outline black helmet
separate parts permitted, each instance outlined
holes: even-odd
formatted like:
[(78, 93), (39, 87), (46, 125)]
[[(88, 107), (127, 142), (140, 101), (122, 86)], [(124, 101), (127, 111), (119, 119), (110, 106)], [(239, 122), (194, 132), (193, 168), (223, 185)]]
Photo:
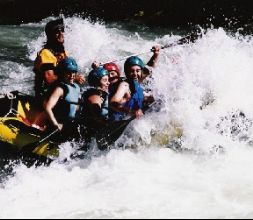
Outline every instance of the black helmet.
[(45, 31), (46, 35), (48, 36), (54, 31), (60, 29), (63, 31), (64, 31), (64, 23), (62, 18), (59, 19), (55, 20), (53, 20), (51, 21), (46, 24)]

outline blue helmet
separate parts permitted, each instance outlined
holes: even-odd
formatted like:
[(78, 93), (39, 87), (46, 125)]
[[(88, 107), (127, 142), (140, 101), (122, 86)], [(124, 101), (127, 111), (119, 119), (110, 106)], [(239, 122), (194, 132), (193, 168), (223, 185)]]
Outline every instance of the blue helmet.
[(78, 66), (76, 62), (73, 58), (69, 57), (66, 58), (60, 61), (56, 68), (56, 71), (58, 74), (69, 73), (69, 72), (76, 73), (78, 72)]
[(125, 62), (124, 67), (124, 71), (127, 75), (128, 69), (129, 67), (134, 66), (136, 65), (142, 67), (140, 68), (144, 69), (145, 65), (143, 61), (138, 57), (136, 56), (131, 56), (133, 57), (129, 57)]
[(105, 69), (101, 67), (99, 67), (95, 69), (90, 72), (88, 76), (88, 81), (89, 85), (94, 87), (98, 86), (102, 77), (109, 75), (109, 72)]

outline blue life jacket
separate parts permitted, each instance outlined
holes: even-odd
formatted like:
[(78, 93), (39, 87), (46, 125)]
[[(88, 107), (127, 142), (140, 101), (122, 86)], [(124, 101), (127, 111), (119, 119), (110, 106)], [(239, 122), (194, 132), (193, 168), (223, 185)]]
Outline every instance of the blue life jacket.
[(60, 121), (64, 120), (73, 119), (76, 117), (77, 109), (79, 104), (80, 92), (81, 94), (80, 87), (76, 84), (69, 84), (61, 82), (59, 85), (64, 91), (64, 98), (59, 100), (54, 110), (56, 117), (59, 118)]
[[(135, 81), (128, 82), (130, 87), (131, 93), (132, 93), (131, 96), (130, 100), (129, 100), (125, 103), (123, 107), (130, 110), (138, 110), (143, 108), (144, 98), (144, 93), (143, 89), (140, 84), (137, 81), (133, 80)], [(113, 121), (120, 121), (124, 119), (126, 115), (126, 113), (122, 112), (116, 112), (112, 110), (111, 112), (110, 110), (110, 120)]]

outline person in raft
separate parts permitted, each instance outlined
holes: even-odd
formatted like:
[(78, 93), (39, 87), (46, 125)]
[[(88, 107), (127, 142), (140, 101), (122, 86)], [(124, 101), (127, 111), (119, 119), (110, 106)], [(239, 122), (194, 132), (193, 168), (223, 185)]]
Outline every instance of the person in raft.
[(67, 123), (76, 118), (79, 107), (80, 100), (81, 96), (81, 93), (79, 85), (75, 83), (75, 78), (78, 71), (78, 67), (76, 61), (72, 58), (68, 57), (60, 61), (56, 69), (56, 73), (58, 78), (58, 83), (57, 85), (51, 94), (48, 99), (44, 104), (45, 111), (52, 126), (58, 130), (62, 131), (64, 124), (69, 124)]
[[(57, 82), (58, 77), (55, 71), (56, 67), (60, 61), (64, 59), (68, 56), (68, 52), (65, 50), (64, 43), (65, 39), (64, 34), (64, 23), (63, 19), (56, 19), (58, 20), (53, 20), (47, 23), (45, 28), (45, 32), (47, 37), (47, 40), (44, 46), (37, 55), (37, 56), (34, 62), (34, 68), (33, 70), (35, 74), (35, 96), (38, 104), (42, 106), (49, 89), (52, 87), (54, 87)], [(76, 74), (74, 79), (76, 83), (82, 85), (86, 82), (84, 76), (80, 74)]]
[(126, 76), (126, 80), (119, 83), (118, 87), (116, 91), (112, 96), (110, 100), (110, 120), (115, 121), (119, 121), (124, 119), (128, 115), (133, 115), (139, 118), (143, 116), (143, 112), (144, 104), (149, 102), (153, 102), (153, 98), (151, 94), (144, 92), (144, 91), (141, 85), (144, 79), (152, 73), (152, 68), (148, 67), (155, 67), (157, 62), (160, 50), (160, 46), (153, 47), (154, 54), (146, 66), (140, 57), (135, 56), (129, 57), (126, 61), (124, 65), (124, 71)]

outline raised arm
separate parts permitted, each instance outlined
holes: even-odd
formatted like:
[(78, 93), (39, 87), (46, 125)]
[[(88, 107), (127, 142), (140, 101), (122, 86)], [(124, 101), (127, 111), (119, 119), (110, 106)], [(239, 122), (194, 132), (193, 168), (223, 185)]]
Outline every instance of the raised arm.
[(156, 67), (158, 61), (159, 53), (160, 55), (161, 46), (157, 45), (152, 47), (153, 55), (147, 64), (143, 71), (142, 77), (140, 81), (141, 82), (148, 76), (152, 74), (152, 68)]
[(147, 64), (147, 65), (151, 67), (155, 67), (157, 63), (161, 48), (161, 46), (159, 45), (154, 46), (152, 47), (153, 55)]

